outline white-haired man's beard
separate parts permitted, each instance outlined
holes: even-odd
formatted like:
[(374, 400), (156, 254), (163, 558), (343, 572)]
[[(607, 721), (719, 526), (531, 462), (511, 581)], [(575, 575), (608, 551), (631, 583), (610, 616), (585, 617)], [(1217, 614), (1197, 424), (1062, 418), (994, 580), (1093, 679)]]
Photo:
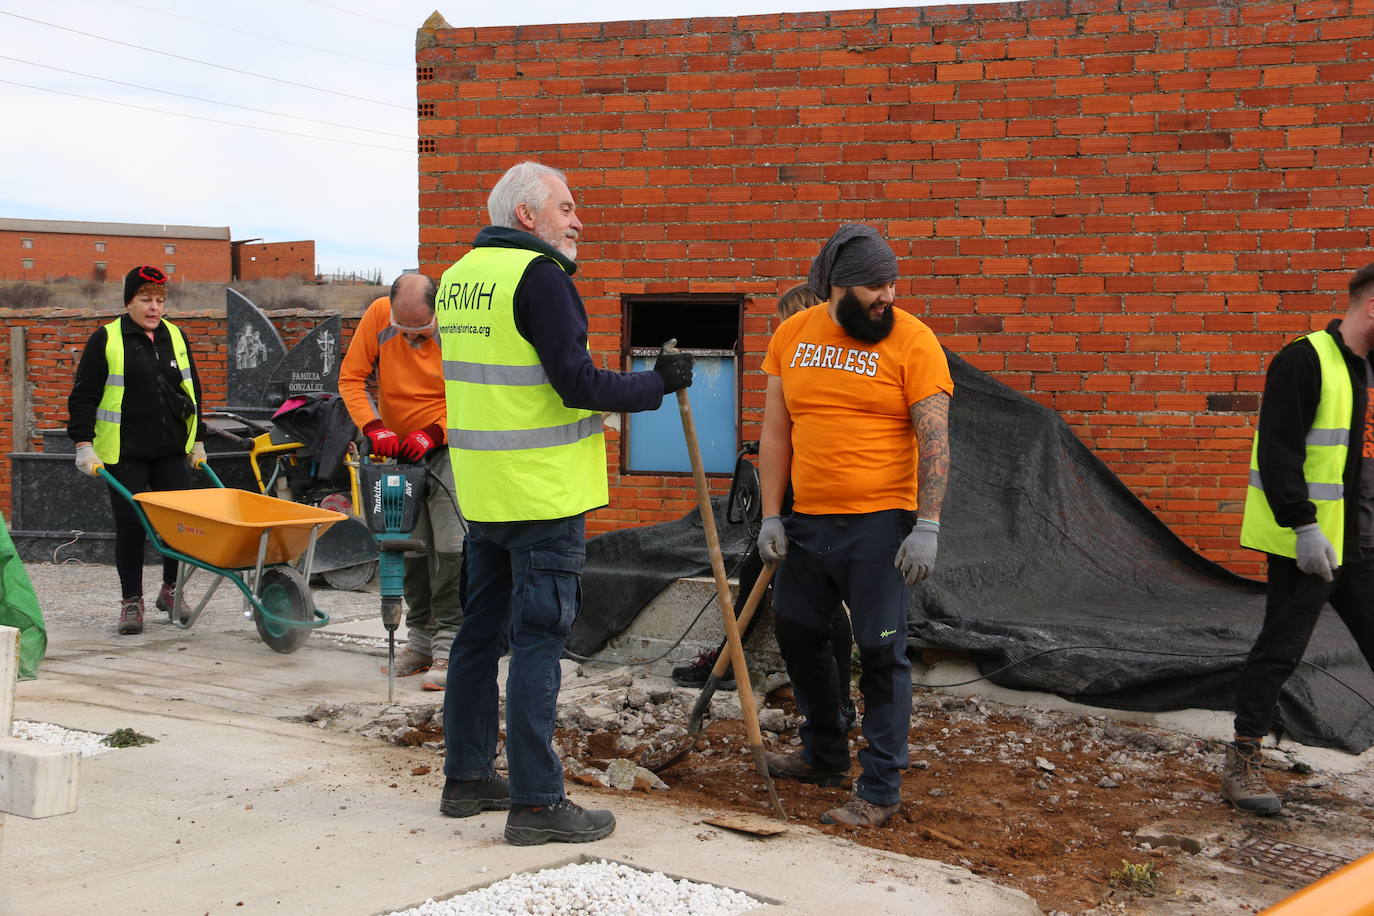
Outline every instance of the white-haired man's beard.
[(848, 335), (864, 343), (878, 343), (891, 333), (895, 319), (893, 312), (894, 306), (890, 305), (884, 310), (880, 318), (875, 320), (869, 317), (869, 309), (859, 300), (852, 287), (847, 287), (844, 294), (836, 304), (835, 313), (837, 322)]
[(564, 255), (571, 261), (576, 261), (579, 234), (571, 228), (561, 229), (550, 225), (544, 220), (536, 217), (535, 233), (536, 237)]

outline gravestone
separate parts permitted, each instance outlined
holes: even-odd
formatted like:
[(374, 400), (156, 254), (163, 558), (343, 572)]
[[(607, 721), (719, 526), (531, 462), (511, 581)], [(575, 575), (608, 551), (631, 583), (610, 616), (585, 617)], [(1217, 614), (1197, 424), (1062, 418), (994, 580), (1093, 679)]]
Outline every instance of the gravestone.
[(287, 351), (277, 330), (268, 317), (247, 298), (235, 290), (226, 289), (227, 342), (226, 381), (226, 409), (238, 413), (249, 411), (259, 414), (267, 405), (266, 392), (270, 378)]

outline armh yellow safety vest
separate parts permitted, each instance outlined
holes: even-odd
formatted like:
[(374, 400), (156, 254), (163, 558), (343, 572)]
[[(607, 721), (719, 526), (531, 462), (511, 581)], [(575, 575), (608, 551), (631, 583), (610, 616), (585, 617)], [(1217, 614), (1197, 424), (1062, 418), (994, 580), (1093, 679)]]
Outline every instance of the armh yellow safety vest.
[[(105, 387), (96, 411), (95, 431), (92, 445), (97, 455), (104, 464), (118, 464), (120, 456), (120, 429), (124, 392), (125, 350), (121, 324), (122, 319), (118, 318), (104, 326), (107, 334), (106, 349), (107, 375)], [(167, 329), (171, 338), (177, 366), (181, 376), (180, 387), (195, 404), (196, 398), (190, 368), (189, 354), (184, 336), (177, 326), (165, 319), (161, 322)], [(192, 414), (186, 422), (188, 432), (184, 452), (189, 454), (194, 445), (197, 426), (197, 414)]]
[[(1305, 335), (1318, 354), (1321, 377), (1320, 398), (1315, 416), (1306, 438), (1306, 455), (1303, 468), (1309, 498), (1315, 507), (1317, 523), (1335, 549), (1338, 565), (1342, 562), (1345, 530), (1344, 474), (1347, 458), (1354, 397), (1350, 373), (1336, 341), (1327, 330)], [(1259, 434), (1257, 429), (1254, 439), (1241, 535), (1241, 545), (1285, 557), (1296, 558), (1296, 537), (1294, 529), (1278, 525), (1263, 489), (1257, 462)]]
[(551, 520), (575, 515), (608, 504), (606, 455), (601, 416), (595, 411), (566, 407), (546, 376), (535, 348), (519, 334), (514, 320), (513, 297), (527, 267), (540, 254), (527, 250), (483, 247), (472, 250), (442, 274), (436, 303), (447, 401), (448, 437), (459, 504), (467, 519), (485, 522)]

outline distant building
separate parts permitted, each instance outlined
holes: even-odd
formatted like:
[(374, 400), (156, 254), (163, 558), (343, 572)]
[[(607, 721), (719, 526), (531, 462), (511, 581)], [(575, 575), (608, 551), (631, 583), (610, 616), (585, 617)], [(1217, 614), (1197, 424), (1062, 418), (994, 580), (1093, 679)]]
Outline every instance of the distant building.
[[(230, 228), (191, 226), (0, 218), (0, 280), (42, 282), (66, 279), (103, 282), (120, 279), (133, 265), (150, 264), (162, 268), (173, 282), (229, 282), (231, 278)], [(313, 262), (313, 243), (309, 243)]]
[(269, 243), (255, 239), (232, 242), (232, 274), (234, 280), (248, 280), (262, 278), (285, 278), (294, 277), (306, 280), (315, 279), (315, 242), (311, 240)]

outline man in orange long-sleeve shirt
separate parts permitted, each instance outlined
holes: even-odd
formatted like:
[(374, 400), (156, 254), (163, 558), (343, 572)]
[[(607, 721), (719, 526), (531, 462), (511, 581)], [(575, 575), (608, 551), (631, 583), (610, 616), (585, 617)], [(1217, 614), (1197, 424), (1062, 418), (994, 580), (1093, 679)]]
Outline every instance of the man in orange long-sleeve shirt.
[[(425, 505), (413, 535), (430, 545), (426, 556), (405, 559), (404, 591), (407, 607), (408, 643), (395, 661), (395, 674), (403, 677), (427, 670), (422, 689), (445, 689), (450, 650), (462, 616), (459, 592), (463, 537), (467, 528), (457, 505), (446, 438), (446, 399), (434, 309), (435, 282), (421, 274), (401, 275), (391, 287), (390, 296), (373, 301), (360, 321), (340, 369), (339, 389), (353, 420), (367, 437), (373, 454), (427, 465), (430, 471)], [(374, 380), (378, 403), (374, 403), (368, 392), (368, 380)]]

